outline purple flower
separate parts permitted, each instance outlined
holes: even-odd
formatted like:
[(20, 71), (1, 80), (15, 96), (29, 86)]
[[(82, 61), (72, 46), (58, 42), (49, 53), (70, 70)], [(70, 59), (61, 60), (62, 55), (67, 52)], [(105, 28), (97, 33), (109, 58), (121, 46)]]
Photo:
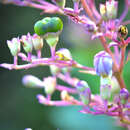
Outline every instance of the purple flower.
[(81, 80), (83, 81), (79, 81), (76, 85), (77, 90), (78, 90), (81, 101), (86, 105), (88, 105), (90, 103), (91, 99), (91, 91), (87, 83), (88, 82)]
[(125, 88), (121, 89), (120, 92), (119, 97), (122, 104), (126, 104), (127, 101), (130, 95), (127, 89)]
[(99, 52), (99, 53), (95, 55), (94, 60), (94, 65), (97, 75), (105, 77), (113, 75), (112, 74), (112, 67), (113, 63), (112, 59), (110, 55), (104, 51), (103, 51)]

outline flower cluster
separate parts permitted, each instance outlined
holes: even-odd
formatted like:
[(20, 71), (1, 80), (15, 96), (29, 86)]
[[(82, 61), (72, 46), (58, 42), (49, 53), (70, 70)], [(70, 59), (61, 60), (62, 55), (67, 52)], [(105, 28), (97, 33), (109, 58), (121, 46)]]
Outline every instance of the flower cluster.
[[(96, 8), (94, 0), (73, 0), (74, 8), (69, 8), (65, 6), (67, 1), (65, 0), (52, 0), (52, 4), (43, 0), (13, 0), (9, 1), (7, 0), (3, 0), (4, 4), (10, 2), (17, 5), (22, 6), (28, 6), (40, 9), (45, 13), (58, 13), (66, 16), (74, 22), (74, 23), (79, 24), (85, 29), (86, 33), (91, 34), (91, 39), (98, 38), (105, 49), (94, 56), (94, 68), (92, 68), (82, 65), (73, 59), (71, 53), (68, 49), (62, 48), (56, 51), (56, 46), (58, 43), (60, 35), (63, 29), (63, 24), (62, 20), (58, 17), (46, 17), (36, 22), (34, 26), (34, 30), (35, 34), (31, 36), (30, 33), (24, 35), (20, 38), (13, 38), (10, 42), (8, 39), (7, 44), (14, 59), (14, 63), (12, 64), (3, 63), (0, 66), (9, 69), (27, 69), (38, 66), (49, 66), (52, 76), (46, 77), (42, 80), (32, 75), (25, 75), (22, 80), (23, 84), (27, 87), (36, 88), (42, 88), (45, 92), (46, 95), (37, 94), (37, 98), (40, 104), (52, 106), (57, 106), (80, 105), (83, 109), (79, 112), (85, 113), (89, 113), (95, 115), (105, 114), (105, 115), (117, 117), (120, 123), (128, 127), (130, 123), (130, 96), (129, 92), (126, 87), (123, 79), (122, 74), (125, 62), (125, 54), (127, 45), (130, 43), (130, 36), (126, 39), (128, 32), (127, 28), (125, 25), (130, 23), (130, 21), (123, 21), (128, 11), (130, 4), (129, 0), (125, 0), (125, 8), (121, 16), (117, 18), (118, 5), (118, 1), (112, 0), (107, 1), (104, 3), (100, 4), (99, 11)], [(71, 77), (71, 72), (72, 68), (79, 68), (81, 72), (88, 74), (97, 75), (100, 77), (100, 94), (94, 95), (91, 90), (87, 82), (82, 80), (75, 77)], [(41, 51), (44, 46), (44, 40), (49, 45), (51, 52), (51, 57), (47, 58), (42, 56)], [(53, 100), (52, 95), (56, 90), (60, 92), (61, 97), (60, 100)], [(114, 86), (113, 82), (118, 82), (119, 92), (114, 94)], [(21, 57), (22, 60), (28, 63), (20, 66), (17, 62), (18, 57)], [(67, 83), (69, 86), (60, 85), (57, 79), (60, 79)], [(33, 48), (37, 53), (37, 55), (33, 55), (32, 52)], [(81, 13), (83, 11), (87, 13), (87, 17)], [(21, 52), (21, 44), (25, 52), (26, 53)], [(76, 93), (79, 97), (77, 100), (74, 96)], [(106, 37), (111, 42), (107, 43)], [(113, 51), (111, 51), (111, 47), (114, 47)], [(118, 56), (121, 54), (121, 57)]]

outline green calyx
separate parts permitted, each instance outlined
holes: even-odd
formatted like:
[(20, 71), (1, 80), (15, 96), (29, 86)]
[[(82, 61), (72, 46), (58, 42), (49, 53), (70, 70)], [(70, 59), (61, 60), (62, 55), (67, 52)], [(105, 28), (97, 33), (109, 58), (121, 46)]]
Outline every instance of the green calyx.
[(50, 46), (52, 47), (56, 45), (59, 40), (59, 37), (54, 35), (48, 34), (48, 35), (46, 38), (45, 37), (46, 41), (49, 45)]
[(36, 34), (40, 36), (46, 37), (49, 35), (47, 34), (55, 33), (53, 34), (57, 35), (62, 31), (63, 27), (63, 23), (61, 19), (57, 17), (51, 17), (53, 18), (47, 17), (43, 19), (36, 22), (34, 26), (34, 30)]

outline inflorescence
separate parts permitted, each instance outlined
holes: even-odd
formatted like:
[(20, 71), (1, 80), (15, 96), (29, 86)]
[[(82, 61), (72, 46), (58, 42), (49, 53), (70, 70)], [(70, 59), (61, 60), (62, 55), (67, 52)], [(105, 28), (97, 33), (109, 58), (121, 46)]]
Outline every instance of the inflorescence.
[[(36, 8), (40, 9), (45, 13), (58, 13), (66, 16), (70, 19), (75, 23), (81, 25), (85, 29), (86, 33), (91, 34), (91, 39), (98, 38), (105, 49), (94, 56), (94, 68), (87, 67), (82, 65), (73, 59), (71, 53), (68, 49), (62, 48), (56, 51), (56, 46), (58, 43), (60, 35), (63, 29), (63, 24), (62, 20), (58, 17), (46, 17), (40, 20), (35, 23), (34, 28), (35, 34), (33, 35), (29, 34), (16, 38), (7, 41), (7, 44), (11, 53), (14, 58), (14, 63), (12, 64), (3, 63), (0, 66), (11, 70), (14, 69), (27, 69), (38, 66), (49, 66), (52, 76), (46, 77), (42, 80), (32, 75), (25, 75), (22, 80), (23, 84), (27, 87), (34, 88), (41, 88), (45, 90), (46, 95), (37, 94), (37, 98), (40, 104), (52, 106), (58, 106), (79, 105), (83, 108), (80, 112), (88, 114), (98, 115), (103, 114), (110, 116), (118, 117), (118, 119), (123, 126), (129, 127), (130, 123), (130, 94), (127, 89), (124, 82), (122, 75), (123, 68), (125, 63), (125, 53), (127, 45), (130, 43), (130, 36), (126, 39), (128, 32), (127, 28), (125, 25), (130, 23), (130, 21), (122, 22), (127, 13), (130, 6), (130, 2), (127, 0), (125, 0), (125, 8), (121, 16), (117, 18), (118, 5), (118, 1), (112, 0), (107, 1), (103, 4), (100, 4), (99, 13), (96, 8), (94, 0), (73, 0), (74, 8), (69, 8), (65, 7), (66, 0), (54, 0), (50, 3), (43, 0), (13, 0), (9, 1), (7, 0), (3, 0), (3, 3), (10, 3), (21, 6), (27, 6)], [(87, 82), (79, 79), (75, 77), (71, 77), (71, 72), (72, 68), (79, 68), (81, 72), (88, 74), (97, 75), (100, 77), (100, 94), (96, 95), (92, 94), (91, 90)], [(42, 49), (44, 46), (45, 41), (50, 46), (51, 57), (48, 58), (42, 57)], [(56, 90), (60, 91), (61, 99), (56, 101), (52, 100), (52, 95)], [(60, 79), (67, 83), (71, 87), (60, 85), (57, 81), (57, 79)], [(19, 57), (28, 64), (19, 65), (18, 62), (18, 57)], [(114, 86), (117, 82), (119, 91), (116, 93), (114, 93)], [(78, 94), (80, 99), (77, 99), (72, 95)], [(31, 51), (36, 50), (37, 55), (33, 55)], [(25, 53), (21, 52), (21, 46), (24, 48)], [(106, 38), (109, 39), (110, 43), (107, 43)], [(81, 12), (86, 12), (87, 16)], [(114, 51), (110, 50), (113, 46)], [(118, 56), (121, 54), (121, 57)]]

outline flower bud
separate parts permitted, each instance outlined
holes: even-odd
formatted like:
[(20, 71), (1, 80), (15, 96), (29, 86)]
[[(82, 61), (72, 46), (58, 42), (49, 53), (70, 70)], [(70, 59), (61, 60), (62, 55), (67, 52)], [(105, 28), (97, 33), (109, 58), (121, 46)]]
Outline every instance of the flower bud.
[(64, 8), (66, 3), (66, 0), (51, 0), (59, 6), (59, 7)]
[(63, 28), (63, 23), (61, 19), (57, 17), (51, 17), (53, 18), (47, 17), (35, 23), (34, 28), (36, 34), (40, 36), (43, 36), (46, 40), (49, 45), (49, 46), (53, 46), (56, 45), (59, 39), (58, 36), (61, 32)]
[(118, 36), (121, 38), (126, 38), (126, 37), (128, 34), (128, 30), (126, 26), (120, 25), (118, 29)]
[(52, 75), (56, 75), (62, 70), (60, 68), (54, 65), (50, 65), (50, 70)]
[(43, 46), (43, 39), (39, 36), (35, 34), (34, 34), (32, 38), (34, 48), (37, 52), (37, 50), (41, 50)]
[(73, 98), (68, 94), (68, 92), (64, 90), (64, 91), (61, 92), (61, 99), (65, 101), (69, 101)]
[(112, 19), (116, 18), (117, 14), (118, 4), (118, 2), (114, 0), (110, 1), (112, 2), (106, 1), (106, 7), (107, 17), (108, 19)]
[(26, 53), (32, 52), (33, 47), (32, 42), (32, 38), (29, 32), (27, 35), (23, 35), (21, 38), (21, 41), (23, 45), (23, 47)]
[(68, 60), (71, 60), (72, 58), (71, 54), (69, 50), (65, 48), (62, 48), (56, 52), (56, 56), (58, 56), (57, 59), (58, 60), (66, 60), (64, 61)]
[(100, 13), (103, 19), (106, 20), (107, 20), (106, 8), (105, 4), (100, 4)]
[(120, 92), (119, 97), (122, 104), (126, 104), (128, 99), (130, 95), (127, 89), (124, 88), (120, 90)]
[(102, 99), (107, 100), (111, 97), (111, 85), (107, 84), (103, 85), (101, 85), (100, 88), (100, 95)]
[(7, 44), (10, 50), (10, 51), (13, 56), (17, 56), (20, 51), (20, 42), (19, 38), (13, 38), (11, 41), (7, 40)]
[(116, 18), (117, 14), (118, 4), (118, 2), (114, 0), (110, 1), (112, 2), (106, 1), (106, 4), (100, 4), (100, 13), (103, 19), (105, 20), (112, 19)]
[(56, 83), (56, 79), (53, 77), (46, 77), (48, 78), (44, 78), (44, 85), (46, 94), (50, 94), (50, 95), (55, 91)]
[(44, 84), (43, 81), (42, 81), (36, 77), (32, 75), (25, 75), (22, 80), (22, 82), (26, 87), (37, 88), (44, 88)]
[(112, 59), (110, 55), (104, 51), (102, 51), (100, 52), (94, 56), (94, 65), (97, 75), (105, 77), (110, 76), (112, 76), (112, 67), (113, 63)]
[(76, 87), (80, 96), (81, 101), (86, 105), (88, 105), (90, 103), (91, 99), (91, 91), (86, 81), (79, 81), (76, 85)]
[(46, 40), (46, 41), (50, 47), (51, 47), (55, 46), (58, 42), (59, 41), (59, 37), (51, 34), (47, 34), (49, 35), (45, 38)]

